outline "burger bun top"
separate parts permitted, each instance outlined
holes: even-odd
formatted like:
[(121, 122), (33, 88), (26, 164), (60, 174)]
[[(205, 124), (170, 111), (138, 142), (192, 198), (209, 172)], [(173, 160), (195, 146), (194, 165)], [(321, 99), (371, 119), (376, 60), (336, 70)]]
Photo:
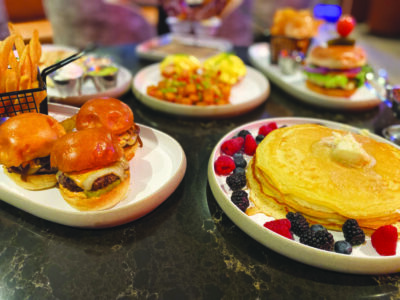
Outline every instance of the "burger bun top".
[(49, 155), (53, 145), (61, 136), (65, 135), (65, 130), (57, 120), (50, 116), (38, 113), (24, 113), (10, 118), (0, 126), (0, 163), (7, 167), (18, 166), (25, 162), (29, 161), (36, 158), (45, 157)]
[(70, 132), (59, 139), (54, 145), (50, 157), (51, 166), (57, 168), (61, 171), (67, 173), (106, 167), (120, 160), (123, 156), (123, 151), (118, 142), (109, 131), (107, 131), (101, 128), (90, 128), (85, 130)]
[(365, 52), (362, 48), (357, 46), (341, 45), (335, 45), (331, 46), (317, 46), (312, 49), (308, 55), (306, 62), (320, 67), (324, 67), (332, 69), (350, 69), (364, 66), (366, 63), (367, 57)]
[(117, 99), (108, 97), (104, 97), (100, 98), (93, 98), (83, 104), (80, 109), (76, 117), (76, 128), (79, 130), (90, 128), (98, 128), (100, 127), (105, 128), (113, 133), (118, 135), (126, 131), (134, 125), (134, 118), (133, 113), (128, 105)]

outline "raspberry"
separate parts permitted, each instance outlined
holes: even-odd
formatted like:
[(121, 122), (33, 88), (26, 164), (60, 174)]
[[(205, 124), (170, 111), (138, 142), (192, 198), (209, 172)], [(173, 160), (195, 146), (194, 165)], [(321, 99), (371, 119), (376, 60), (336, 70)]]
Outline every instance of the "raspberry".
[(289, 220), (285, 219), (278, 219), (276, 220), (275, 220), (264, 223), (264, 227), (265, 227), (287, 238), (292, 239), (293, 239), (293, 237), (290, 231), (291, 225)]
[(301, 236), (303, 233), (308, 231), (309, 229), (309, 224), (305, 218), (302, 214), (298, 212), (294, 213), (292, 212), (288, 212), (290, 213), (287, 213), (286, 217), (291, 223), (291, 229), (294, 234), (298, 236)]
[(232, 174), (226, 178), (226, 182), (228, 185), (233, 191), (242, 189), (246, 184), (246, 176), (243, 174)]
[(251, 135), (247, 135), (245, 138), (244, 146), (244, 150), (245, 154), (250, 155), (254, 155), (255, 152), (257, 147), (257, 144), (253, 136)]
[(232, 195), (231, 196), (231, 201), (240, 209), (241, 209), (244, 213), (249, 205), (248, 195), (246, 191), (242, 190), (237, 190), (239, 191), (233, 191)]
[(214, 163), (214, 169), (217, 175), (229, 175), (235, 168), (235, 164), (232, 158), (231, 158), (227, 156), (219, 156), (215, 162)]
[(352, 245), (359, 245), (365, 242), (365, 235), (363, 231), (359, 226), (358, 222), (354, 219), (350, 219), (346, 220), (342, 227), (342, 230), (346, 241), (350, 243)]
[(328, 251), (332, 251), (334, 246), (334, 240), (332, 234), (327, 231), (319, 230), (321, 231), (315, 231), (309, 230), (306, 232), (304, 232), (300, 238), (300, 243), (316, 248)]
[(385, 256), (395, 255), (396, 251), (398, 235), (397, 228), (391, 225), (386, 225), (378, 228), (371, 236), (371, 240), (372, 244), (375, 249), (380, 255)]
[(276, 122), (271, 122), (267, 124), (260, 127), (258, 133), (260, 135), (266, 136), (272, 131), (278, 128)]
[(244, 142), (244, 138), (242, 137), (235, 137), (237, 138), (233, 138), (226, 141), (221, 145), (221, 148), (222, 152), (226, 154), (231, 156), (242, 149)]

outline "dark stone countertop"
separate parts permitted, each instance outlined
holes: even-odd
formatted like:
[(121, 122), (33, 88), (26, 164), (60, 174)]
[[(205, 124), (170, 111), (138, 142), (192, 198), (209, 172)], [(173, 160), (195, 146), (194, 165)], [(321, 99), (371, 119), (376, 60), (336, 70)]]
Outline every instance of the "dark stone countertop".
[[(388, 299), (400, 297), (398, 274), (379, 276), (351, 275), (318, 269), (286, 258), (262, 245), (240, 230), (225, 214), (217, 204), (207, 182), (207, 164), (212, 150), (223, 135), (242, 124), (263, 118), (289, 116), (312, 117), (341, 122), (369, 129), (378, 133), (384, 126), (396, 122), (390, 111), (383, 105), (367, 111), (357, 112), (347, 112), (333, 111), (307, 105), (295, 99), (272, 84), (271, 93), (267, 101), (255, 110), (237, 117), (217, 119), (201, 119), (178, 117), (154, 111), (141, 104), (130, 92), (120, 98), (133, 108), (136, 122), (161, 130), (176, 139), (184, 149), (187, 159), (187, 169), (184, 179), (174, 193), (159, 207), (139, 220), (114, 228), (92, 230), (68, 227), (43, 220), (5, 203), (0, 201), (0, 297), (6, 299), (220, 299)], [(112, 54), (116, 60), (134, 73), (149, 63), (135, 57), (134, 44), (125, 46), (101, 48), (98, 52)], [(236, 49), (238, 54), (248, 63), (246, 48)]]

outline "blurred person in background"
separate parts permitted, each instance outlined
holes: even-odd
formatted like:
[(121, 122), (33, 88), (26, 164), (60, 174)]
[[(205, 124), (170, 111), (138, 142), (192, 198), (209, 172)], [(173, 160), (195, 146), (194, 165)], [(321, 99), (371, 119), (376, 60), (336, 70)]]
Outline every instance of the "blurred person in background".
[(216, 34), (216, 37), (224, 38), (230, 41), (237, 46), (249, 46), (253, 41), (252, 12), (253, 0), (204, 0), (202, 5), (191, 5), (189, 0), (160, 0), (166, 15), (193, 21), (200, 21), (208, 19), (214, 16), (220, 17), (222, 22)]
[(2, 40), (6, 38), (9, 34), (8, 25), (8, 16), (6, 8), (3, 0), (0, 0), (0, 40)]
[(53, 40), (55, 44), (59, 44), (81, 48), (93, 43), (101, 45), (110, 45), (134, 43), (139, 43), (155, 36), (156, 34), (156, 28), (147, 22), (136, 5), (125, 6), (112, 4), (104, 0), (92, 0), (88, 1), (80, 0), (43, 0), (46, 14), (52, 26), (54, 34)]

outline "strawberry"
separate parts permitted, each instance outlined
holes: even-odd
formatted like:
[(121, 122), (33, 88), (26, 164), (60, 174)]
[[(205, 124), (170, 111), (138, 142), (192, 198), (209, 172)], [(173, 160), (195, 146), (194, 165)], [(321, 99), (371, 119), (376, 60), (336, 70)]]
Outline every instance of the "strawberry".
[(257, 147), (257, 143), (253, 136), (249, 134), (250, 135), (246, 135), (244, 145), (244, 150), (245, 154), (250, 155), (254, 155), (255, 152)]
[(265, 227), (287, 238), (292, 239), (293, 239), (292, 233), (290, 232), (291, 224), (289, 220), (287, 219), (278, 219), (276, 220), (275, 220), (264, 223), (264, 227)]
[(217, 175), (229, 175), (235, 168), (236, 167), (234, 161), (231, 157), (225, 156), (219, 156), (215, 162), (214, 163), (214, 169)]
[(397, 228), (391, 225), (386, 225), (380, 227), (372, 234), (371, 239), (372, 244), (375, 249), (380, 255), (385, 256), (395, 255), (396, 251), (398, 235)]
[(267, 124), (260, 127), (258, 133), (260, 135), (266, 136), (272, 131), (278, 128), (276, 122), (271, 122)]
[(237, 138), (233, 138), (226, 141), (221, 145), (221, 151), (226, 154), (231, 156), (241, 150), (243, 146), (244, 142), (244, 138), (242, 137), (235, 137)]

